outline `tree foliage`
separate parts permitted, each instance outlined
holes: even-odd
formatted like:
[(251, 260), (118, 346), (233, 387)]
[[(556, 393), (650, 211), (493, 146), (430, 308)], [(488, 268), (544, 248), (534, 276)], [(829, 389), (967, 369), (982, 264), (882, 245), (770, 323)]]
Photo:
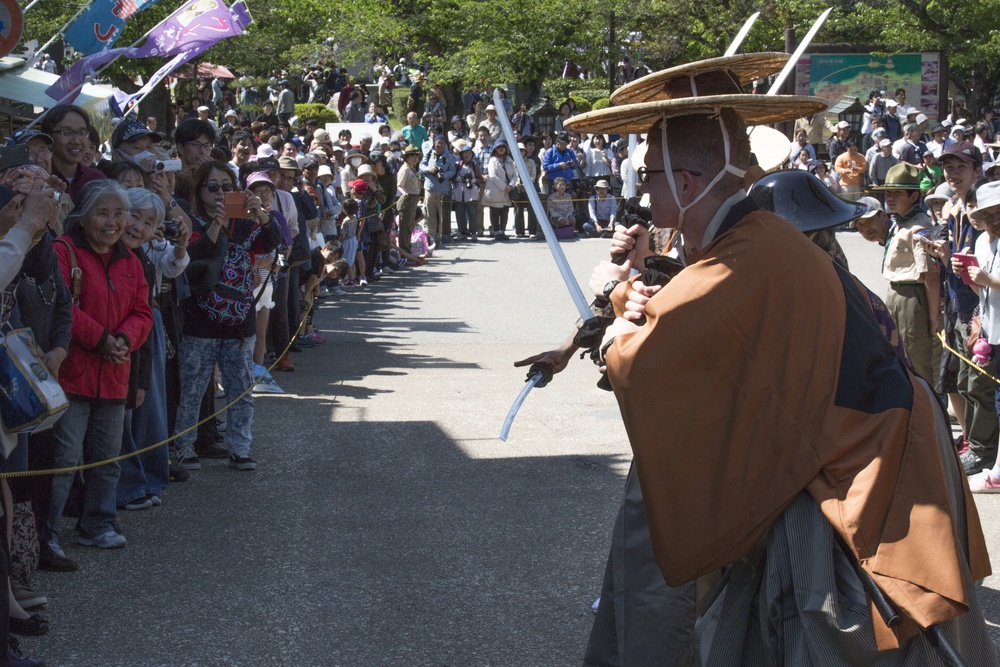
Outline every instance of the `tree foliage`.
[[(401, 56), (430, 66), (435, 82), (449, 84), (516, 83), (536, 90), (546, 78), (557, 79), (567, 59), (602, 78), (624, 54), (639, 55), (654, 69), (722, 54), (747, 16), (758, 10), (762, 14), (744, 44), (742, 51), (784, 50), (787, 29), (797, 41), (829, 2), (823, 0), (724, 0), (396, 0), (246, 0), (255, 22), (244, 36), (225, 40), (205, 54), (203, 59), (261, 76), (278, 67), (292, 71), (313, 62), (372, 64), (379, 56), (390, 62)], [(952, 78), (964, 92), (987, 100), (994, 95), (1000, 71), (1000, 0), (837, 0), (833, 12), (814, 43), (861, 45), (880, 54), (941, 49), (949, 54)], [(26, 17), (26, 37), (44, 43), (81, 5), (42, 0)], [(181, 4), (181, 0), (163, 0), (131, 18), (118, 45), (130, 44)], [(116, 83), (152, 72), (159, 60), (116, 62)], [(610, 15), (615, 12), (615, 41), (609, 43)]]

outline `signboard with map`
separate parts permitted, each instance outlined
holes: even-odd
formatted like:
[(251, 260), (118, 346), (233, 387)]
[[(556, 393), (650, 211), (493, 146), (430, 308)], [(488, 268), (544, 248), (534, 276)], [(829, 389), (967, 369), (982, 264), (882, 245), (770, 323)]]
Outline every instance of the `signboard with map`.
[(864, 105), (871, 90), (886, 90), (886, 96), (892, 99), (895, 89), (902, 88), (906, 91), (906, 103), (922, 111), (932, 120), (940, 118), (940, 53), (908, 53), (879, 58), (868, 54), (832, 54), (815, 53), (803, 55), (796, 65), (796, 95), (814, 95), (835, 103), (845, 95), (858, 98)]

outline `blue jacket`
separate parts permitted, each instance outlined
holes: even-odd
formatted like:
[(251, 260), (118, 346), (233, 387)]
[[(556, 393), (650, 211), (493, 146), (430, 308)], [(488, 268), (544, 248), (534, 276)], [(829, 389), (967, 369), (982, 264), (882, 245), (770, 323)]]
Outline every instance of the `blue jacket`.
[[(563, 177), (568, 184), (574, 179), (574, 169), (577, 165), (576, 155), (572, 149), (568, 147), (563, 151), (559, 151), (554, 144), (544, 154), (542, 161), (542, 166), (546, 173), (546, 178), (551, 181), (558, 177)], [(566, 168), (558, 168), (560, 162), (565, 162), (570, 165)]]
[[(447, 151), (440, 155), (430, 149), (423, 157), (420, 162), (419, 173), (424, 179), (424, 188), (426, 192), (441, 193), (451, 193), (451, 181), (457, 171), (452, 157)], [(428, 168), (436, 165), (438, 169), (438, 174), (429, 173)]]

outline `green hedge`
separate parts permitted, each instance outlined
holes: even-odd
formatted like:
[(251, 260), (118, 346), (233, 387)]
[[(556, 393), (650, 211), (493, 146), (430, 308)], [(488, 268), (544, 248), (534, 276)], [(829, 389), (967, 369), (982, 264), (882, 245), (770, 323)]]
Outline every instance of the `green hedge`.
[(592, 106), (592, 110), (598, 110), (608, 108), (610, 105), (610, 99), (607, 97), (602, 97), (594, 102)]
[(340, 121), (340, 117), (336, 110), (330, 109), (325, 104), (311, 103), (294, 104), (294, 115), (298, 117), (300, 123), (304, 123), (306, 119), (315, 118), (320, 128), (327, 123), (336, 123)]
[(406, 120), (407, 110), (406, 103), (409, 96), (409, 85), (405, 86), (397, 85), (392, 92), (392, 108), (389, 113), (390, 123), (394, 128), (401, 128), (406, 126)]
[(583, 97), (574, 94), (569, 97), (571, 98), (575, 104), (577, 113), (584, 113), (592, 110), (592, 105), (591, 101)]

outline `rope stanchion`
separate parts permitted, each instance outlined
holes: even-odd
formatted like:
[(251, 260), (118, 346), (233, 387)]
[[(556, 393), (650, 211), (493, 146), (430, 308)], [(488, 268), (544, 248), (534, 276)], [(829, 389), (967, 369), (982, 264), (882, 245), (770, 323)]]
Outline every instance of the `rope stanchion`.
[(989, 373), (973, 361), (966, 357), (961, 353), (950, 346), (948, 344), (943, 333), (939, 332), (937, 335), (942, 344), (943, 348), (947, 350), (981, 374), (999, 385), (1000, 385), (1000, 380)]
[[(162, 441), (127, 454), (121, 455), (100, 461), (74, 466), (55, 469), (17, 471), (0, 473), (0, 479), (5, 479), (68, 473), (91, 469), (131, 458), (166, 445), (183, 435), (195, 429), (227, 411), (232, 406), (245, 396), (253, 391), (253, 383), (249, 388), (240, 394), (229, 403), (209, 416), (180, 432)], [(303, 313), (300, 324), (284, 350), (267, 369), (268, 374), (276, 366), (278, 362), (289, 350), (303, 328), (312, 309), (312, 306)]]

